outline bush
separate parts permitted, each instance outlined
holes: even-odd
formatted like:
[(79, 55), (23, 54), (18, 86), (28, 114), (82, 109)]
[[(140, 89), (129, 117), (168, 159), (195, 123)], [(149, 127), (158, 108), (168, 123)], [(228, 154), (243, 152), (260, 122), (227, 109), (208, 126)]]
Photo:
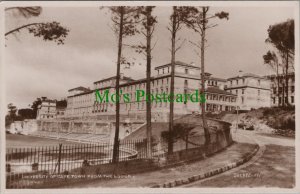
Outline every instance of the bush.
[(254, 130), (254, 126), (252, 125), (248, 127), (247, 126), (246, 130), (252, 130), (250, 131)]

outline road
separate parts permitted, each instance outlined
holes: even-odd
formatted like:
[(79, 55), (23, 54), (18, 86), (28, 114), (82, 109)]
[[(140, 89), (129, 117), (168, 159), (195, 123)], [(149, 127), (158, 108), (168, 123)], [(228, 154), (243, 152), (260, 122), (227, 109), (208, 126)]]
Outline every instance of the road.
[(236, 134), (233, 132), (233, 138), (239, 142), (248, 142), (252, 140), (256, 141), (256, 143), (260, 145), (260, 150), (250, 161), (236, 168), (222, 174), (203, 180), (184, 185), (181, 187), (268, 187), (291, 188), (295, 186), (295, 140), (291, 138), (288, 138), (256, 133), (253, 131), (248, 131), (238, 130)]

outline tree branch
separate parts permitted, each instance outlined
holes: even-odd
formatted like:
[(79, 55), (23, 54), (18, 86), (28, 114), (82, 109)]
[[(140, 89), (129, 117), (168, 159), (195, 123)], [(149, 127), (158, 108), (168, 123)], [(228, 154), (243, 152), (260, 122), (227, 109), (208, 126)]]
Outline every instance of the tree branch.
[(6, 36), (10, 34), (18, 31), (18, 32), (22, 29), (26, 28), (30, 26), (39, 25), (44, 23), (29, 23), (31, 24), (24, 25), (14, 29), (5, 33), (5, 37)]

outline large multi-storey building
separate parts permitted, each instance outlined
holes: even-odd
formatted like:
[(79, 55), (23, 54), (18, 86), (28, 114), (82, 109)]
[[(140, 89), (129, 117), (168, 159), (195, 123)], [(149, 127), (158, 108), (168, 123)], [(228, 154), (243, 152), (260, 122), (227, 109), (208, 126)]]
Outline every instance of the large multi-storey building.
[(56, 118), (56, 101), (54, 100), (47, 99), (43, 99), (41, 103), (38, 107), (37, 114), (37, 119), (51, 119)]
[[(97, 102), (95, 92), (98, 89), (101, 94), (108, 90), (109, 94), (115, 94), (115, 85), (116, 77), (112, 77), (94, 82), (94, 90), (75, 92), (72, 90), (67, 99), (66, 117), (87, 117), (110, 115), (115, 115), (115, 103), (104, 101), (101, 103)], [(217, 111), (234, 110), (236, 107), (236, 103), (237, 95), (225, 91), (224, 88), (226, 83), (226, 79), (214, 78), (208, 73), (206, 73), (206, 84), (205, 88), (206, 98), (206, 110), (211, 111)], [(143, 116), (146, 110), (146, 100), (144, 96), (140, 101), (136, 100), (136, 90), (142, 90), (146, 91), (146, 79), (134, 80), (128, 77), (121, 75), (120, 80), (120, 88), (123, 94), (129, 94), (130, 102), (126, 102), (121, 97), (120, 104), (120, 115), (136, 115), (143, 119)], [(177, 61), (175, 64), (175, 71), (174, 94), (190, 94), (194, 93), (201, 88), (200, 69), (198, 66)], [(171, 63), (154, 68), (157, 74), (151, 78), (151, 94), (155, 94), (170, 93), (171, 71)], [(169, 102), (159, 101), (152, 101), (152, 117), (154, 121), (165, 121), (168, 119), (169, 109)], [(196, 112), (201, 112), (200, 106), (200, 102), (196, 102), (186, 101), (188, 102), (174, 102), (174, 114), (179, 115)]]
[(230, 93), (233, 94), (237, 95), (237, 104), (240, 110), (247, 110), (256, 109), (262, 107), (270, 107), (271, 105), (270, 90), (270, 80), (264, 77), (249, 73), (246, 73), (246, 74), (239, 76), (234, 77), (227, 79), (227, 84), (225, 90)]
[[(286, 76), (282, 74), (278, 75), (271, 75), (267, 77), (271, 80), (271, 105), (274, 106), (280, 106), (287, 103), (287, 102), (292, 105), (295, 105), (295, 74), (293, 71)], [(286, 77), (288, 80), (288, 87), (285, 86), (286, 82)], [(289, 95), (286, 95), (286, 91), (288, 91), (287, 94)], [(282, 96), (285, 95), (284, 97)]]

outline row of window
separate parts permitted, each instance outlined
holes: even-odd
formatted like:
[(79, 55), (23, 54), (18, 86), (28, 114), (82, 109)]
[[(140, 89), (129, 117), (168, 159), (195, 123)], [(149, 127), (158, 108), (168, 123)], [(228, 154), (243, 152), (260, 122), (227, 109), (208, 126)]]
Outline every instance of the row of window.
[[(290, 102), (289, 100), (290, 103), (294, 103), (294, 96), (290, 96)], [(276, 97), (273, 97), (273, 104), (276, 104)], [(282, 102), (282, 99), (284, 98), (280, 97), (279, 98), (279, 104), (283, 103)], [(285, 97), (285, 103), (287, 103), (288, 101), (288, 97)]]
[[(236, 96), (237, 95), (239, 94), (239, 90), (237, 88), (235, 91)], [(245, 94), (245, 89), (241, 89), (241, 94)], [(258, 97), (261, 93), (261, 92), (258, 88), (257, 93)], [(229, 90), (230, 93), (233, 93), (234, 90)]]
[[(295, 87), (293, 86), (291, 86), (289, 87), (291, 92), (294, 93), (295, 91)], [(282, 93), (283, 89), (283, 87), (279, 87), (278, 90), (279, 94)], [(277, 87), (274, 87), (273, 90), (273, 94), (277, 94)]]

